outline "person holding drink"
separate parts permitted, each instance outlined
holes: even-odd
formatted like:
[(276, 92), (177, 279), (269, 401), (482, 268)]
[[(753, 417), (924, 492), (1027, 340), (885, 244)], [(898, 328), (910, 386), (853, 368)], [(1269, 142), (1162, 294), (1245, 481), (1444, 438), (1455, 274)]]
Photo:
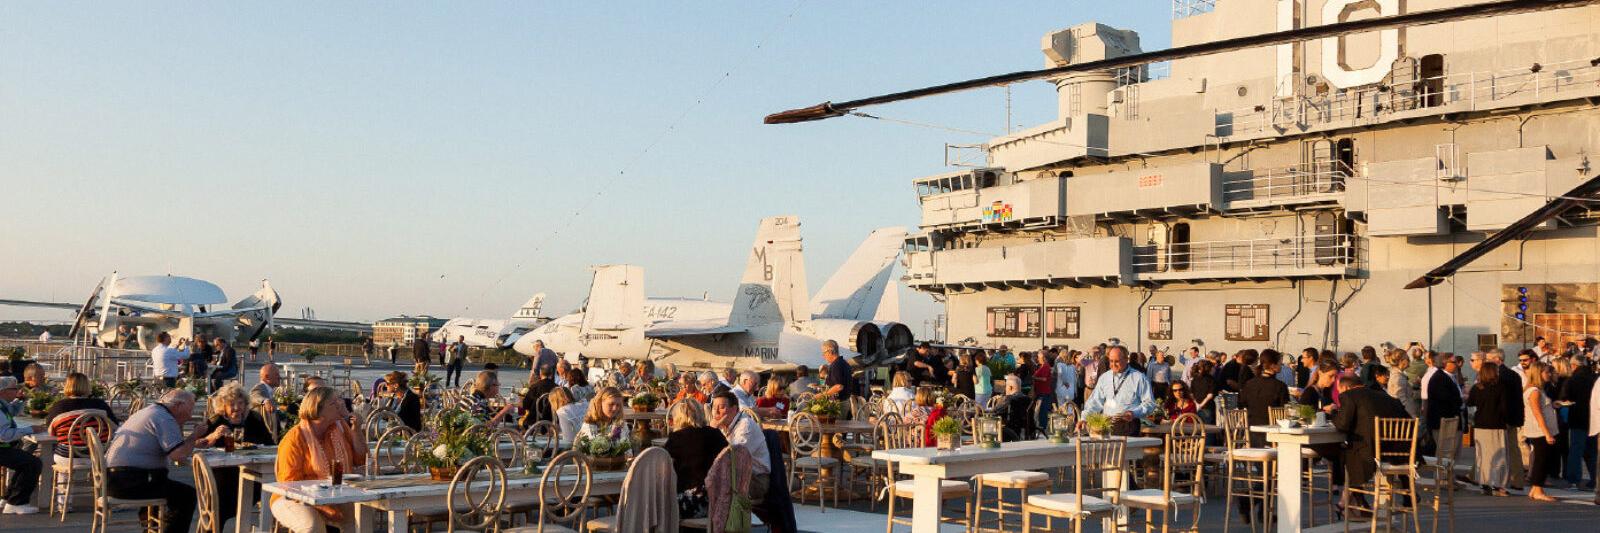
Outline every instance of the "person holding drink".
[[(359, 424), (331, 388), (321, 387), (309, 391), (302, 401), (299, 411), (300, 421), (286, 433), (280, 442), (276, 464), (277, 481), (327, 480), (339, 473), (358, 470), (367, 460), (367, 451)], [(271, 505), (272, 512), (281, 525), (297, 533), (323, 533), (331, 523), (343, 531), (355, 531), (353, 505), (309, 506), (274, 495)]]

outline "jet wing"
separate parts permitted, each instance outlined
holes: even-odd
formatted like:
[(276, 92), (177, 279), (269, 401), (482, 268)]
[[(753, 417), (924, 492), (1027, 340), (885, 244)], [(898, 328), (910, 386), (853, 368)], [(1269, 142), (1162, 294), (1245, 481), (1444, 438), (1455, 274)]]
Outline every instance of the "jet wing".
[(749, 332), (749, 327), (741, 325), (730, 325), (723, 321), (673, 321), (651, 325), (647, 328), (644, 335), (648, 338), (665, 338), (686, 337), (708, 335), (720, 335)]
[(49, 308), (71, 310), (79, 310), (82, 304), (30, 301), (24, 300), (0, 299), (0, 305)]
[(373, 325), (365, 323), (340, 321), (284, 318), (273, 317), (270, 322), (278, 325), (349, 331), (365, 333), (370, 333)]

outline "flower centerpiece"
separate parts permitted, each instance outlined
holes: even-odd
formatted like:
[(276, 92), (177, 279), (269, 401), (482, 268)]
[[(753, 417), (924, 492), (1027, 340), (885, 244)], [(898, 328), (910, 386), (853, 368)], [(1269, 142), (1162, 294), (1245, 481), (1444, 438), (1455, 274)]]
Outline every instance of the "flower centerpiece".
[(660, 398), (648, 390), (644, 390), (634, 395), (628, 402), (635, 412), (642, 413), (653, 411), (662, 402)]
[(1092, 438), (1104, 438), (1109, 436), (1113, 423), (1110, 417), (1102, 413), (1093, 413), (1084, 417), (1084, 423)]
[(302, 397), (290, 386), (282, 386), (276, 390), (274, 398), (278, 411), (277, 416), (283, 428), (291, 427), (298, 422), (298, 412)]
[(820, 423), (832, 423), (845, 414), (845, 405), (831, 395), (817, 395), (801, 406), (801, 411), (811, 414), (817, 418)]
[(42, 417), (53, 403), (59, 398), (59, 395), (47, 390), (36, 390), (28, 394), (27, 399), (27, 409), (30, 414), (35, 417)]
[(626, 467), (628, 457), (632, 452), (636, 444), (627, 434), (614, 434), (609, 436), (603, 435), (588, 435), (578, 438), (574, 444), (573, 449), (587, 457), (593, 470), (612, 471), (620, 470)]
[(448, 481), (454, 477), (460, 465), (476, 457), (489, 454), (490, 441), (484, 431), (475, 431), (483, 422), (468, 410), (458, 407), (446, 407), (431, 417), (427, 426), (431, 430), (417, 436), (421, 440), (417, 445), (418, 454), (415, 461), (429, 469), (430, 477), (435, 480)]
[(1318, 412), (1314, 406), (1307, 404), (1296, 404), (1294, 407), (1295, 412), (1299, 419), (1302, 425), (1310, 425), (1315, 418)]
[(961, 424), (954, 416), (944, 416), (933, 424), (932, 430), (936, 437), (938, 449), (943, 450), (953, 450), (958, 449), (960, 445), (962, 429)]
[(209, 384), (206, 379), (200, 378), (186, 378), (179, 381), (179, 388), (189, 391), (197, 398), (205, 398), (209, 392)]

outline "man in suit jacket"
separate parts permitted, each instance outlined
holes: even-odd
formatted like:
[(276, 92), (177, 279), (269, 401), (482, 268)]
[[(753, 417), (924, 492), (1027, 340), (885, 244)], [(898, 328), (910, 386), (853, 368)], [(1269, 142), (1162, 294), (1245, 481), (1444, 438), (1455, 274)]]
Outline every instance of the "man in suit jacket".
[[(1440, 437), (1437, 433), (1444, 419), (1461, 417), (1463, 402), (1460, 385), (1455, 380), (1455, 374), (1458, 369), (1452, 359), (1446, 359), (1440, 370), (1435, 372), (1428, 384), (1428, 399), (1424, 411), (1428, 430), (1433, 433), (1432, 443), (1440, 442)], [(1433, 453), (1433, 446), (1420, 450), (1424, 453)]]
[(1346, 435), (1345, 461), (1348, 486), (1357, 486), (1369, 481), (1377, 470), (1376, 458), (1376, 431), (1375, 420), (1379, 418), (1409, 418), (1403, 403), (1381, 391), (1364, 387), (1360, 377), (1351, 375), (1340, 376), (1337, 387), (1340, 392), (1340, 405), (1335, 413), (1333, 424)]
[[(1511, 489), (1520, 489), (1526, 478), (1521, 452), (1522, 440), (1520, 436), (1520, 429), (1524, 422), (1525, 411), (1522, 396), (1522, 376), (1506, 365), (1504, 351), (1494, 348), (1487, 355), (1488, 360), (1499, 365), (1498, 375), (1501, 387), (1507, 396), (1508, 416), (1505, 440), (1509, 452), (1507, 456), (1507, 470)], [(1512, 361), (1511, 367), (1517, 366), (1519, 361)]]

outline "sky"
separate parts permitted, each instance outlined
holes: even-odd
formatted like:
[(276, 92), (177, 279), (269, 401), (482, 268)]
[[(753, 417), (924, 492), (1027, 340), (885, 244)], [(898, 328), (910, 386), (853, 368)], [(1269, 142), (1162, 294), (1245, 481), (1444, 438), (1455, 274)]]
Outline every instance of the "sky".
[[(576, 309), (588, 292), (591, 264), (626, 263), (644, 266), (648, 295), (732, 297), (759, 218), (794, 214), (802, 219), (809, 286), (814, 292), (871, 229), (918, 224), (919, 212), (910, 180), (955, 169), (944, 165), (944, 144), (973, 144), (986, 137), (950, 129), (1003, 134), (1007, 128), (1007, 92), (997, 87), (870, 108), (872, 114), (939, 127), (849, 117), (796, 125), (762, 125), (761, 117), (781, 110), (1044, 66), (1038, 43), (1046, 32), (1090, 21), (1139, 31), (1146, 51), (1169, 46), (1170, 4), (1164, 0), (1056, 2), (351, 2), (306, 4), (141, 2), (6, 2), (0, 10), (0, 298), (79, 302), (108, 273), (182, 275), (214, 281), (235, 301), (269, 279), (292, 317), (308, 306), (322, 319), (371, 321), (399, 314), (505, 317), (536, 291), (548, 293), (546, 314)], [(1055, 118), (1053, 85), (1034, 81), (1011, 88), (1010, 124), (1026, 128)], [(928, 296), (901, 289), (902, 320), (921, 336), (941, 307)], [(0, 319), (67, 319), (64, 311), (0, 307)]]

